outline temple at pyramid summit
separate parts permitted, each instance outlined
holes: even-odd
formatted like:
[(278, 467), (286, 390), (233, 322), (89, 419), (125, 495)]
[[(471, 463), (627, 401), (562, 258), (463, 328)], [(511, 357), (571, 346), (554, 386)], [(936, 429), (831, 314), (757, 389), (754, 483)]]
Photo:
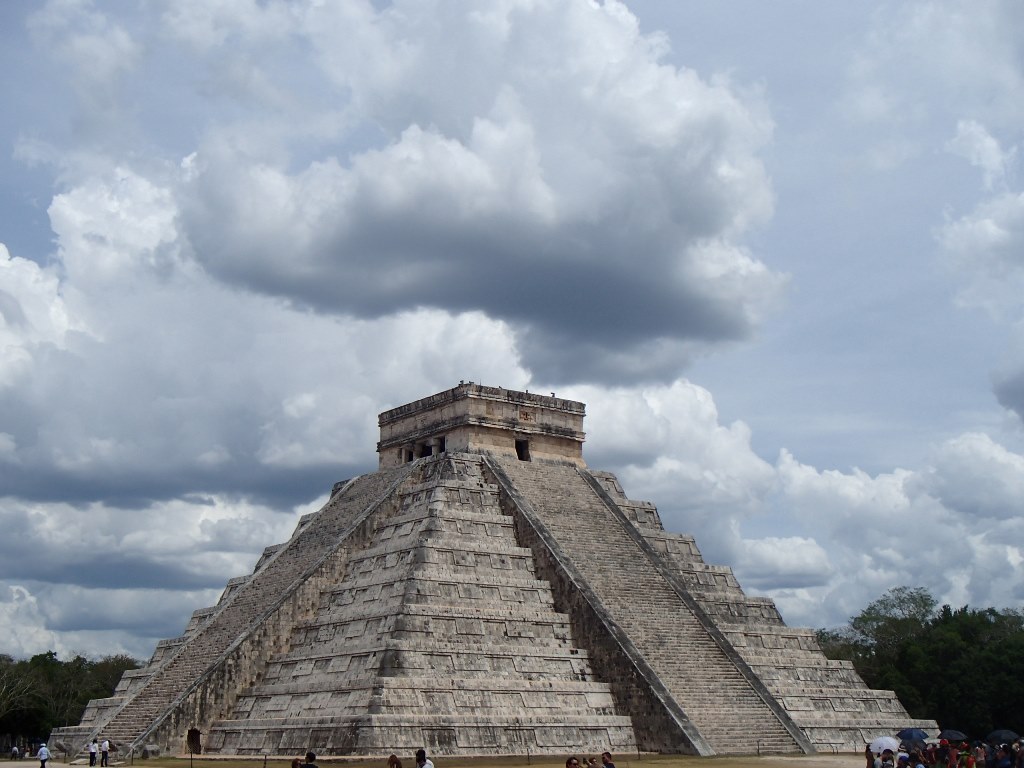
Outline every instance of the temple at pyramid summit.
[(113, 739), (121, 755), (194, 752), (247, 755), (407, 755), (421, 747), (438, 754), (550, 754), (648, 751), (708, 755), (863, 750), (866, 740), (907, 727), (935, 728), (935, 722), (911, 719), (893, 692), (869, 689), (848, 662), (825, 659), (811, 630), (787, 627), (771, 599), (745, 595), (729, 567), (705, 563), (692, 537), (665, 531), (653, 503), (629, 499), (613, 474), (588, 468), (582, 455), (584, 403), (470, 383), (380, 413), (379, 470), (336, 484), (324, 508), (301, 518), (289, 541), (266, 548), (251, 574), (229, 580), (217, 604), (195, 611), (181, 636), (159, 642), (147, 666), (125, 673), (113, 697), (90, 702), (79, 725), (60, 728), (50, 736), (57, 748), (76, 754), (96, 737)]

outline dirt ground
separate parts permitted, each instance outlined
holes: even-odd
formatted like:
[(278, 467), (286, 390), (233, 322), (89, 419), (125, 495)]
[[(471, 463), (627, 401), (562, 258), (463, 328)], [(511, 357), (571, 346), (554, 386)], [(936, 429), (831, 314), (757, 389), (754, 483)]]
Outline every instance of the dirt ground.
[[(709, 758), (658, 755), (642, 756), (616, 755), (615, 760), (617, 768), (753, 768), (781, 768), (788, 765), (797, 768), (859, 768), (865, 764), (861, 754), (844, 753), (840, 754), (820, 754), (808, 756), (718, 757)], [(186, 756), (145, 760), (135, 758), (140, 768), (257, 768), (289, 768), (291, 761), (275, 757), (262, 758), (200, 757), (190, 758)], [(436, 768), (511, 768), (515, 766), (529, 766), (533, 768), (564, 768), (564, 758), (554, 758), (550, 756), (490, 757), (446, 757), (433, 758)], [(319, 766), (334, 766), (348, 768), (385, 768), (387, 760), (359, 758), (318, 758)], [(38, 768), (38, 761), (32, 757), (19, 761), (0, 761), (0, 768)], [(127, 767), (129, 762), (111, 761), (112, 768)], [(416, 766), (411, 756), (402, 756), (405, 765)], [(65, 761), (50, 759), (48, 766), (66, 765)], [(72, 765), (88, 765), (86, 760), (75, 760)]]

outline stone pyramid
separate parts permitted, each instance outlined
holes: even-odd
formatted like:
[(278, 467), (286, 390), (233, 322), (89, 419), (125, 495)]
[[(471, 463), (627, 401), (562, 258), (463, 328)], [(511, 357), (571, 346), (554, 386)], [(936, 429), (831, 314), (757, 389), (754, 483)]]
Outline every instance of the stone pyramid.
[(146, 667), (126, 673), (112, 698), (91, 701), (80, 723), (50, 735), (59, 747), (75, 753), (100, 734), (137, 753), (301, 754), (309, 748), (322, 755), (409, 753), (422, 746), (439, 754), (552, 753), (642, 750), (701, 754), (782, 753), (862, 749), (866, 740), (907, 727), (935, 728), (935, 722), (910, 719), (893, 692), (868, 689), (849, 663), (824, 658), (811, 630), (787, 628), (770, 599), (745, 596), (729, 568), (704, 563), (692, 537), (665, 532), (654, 504), (628, 500), (613, 474), (588, 470), (582, 458), (583, 403), (468, 383), (380, 414), (380, 471), (337, 484), (323, 510), (302, 518), (289, 541), (266, 549), (251, 575), (230, 580), (217, 605), (196, 611), (182, 636), (160, 642)]

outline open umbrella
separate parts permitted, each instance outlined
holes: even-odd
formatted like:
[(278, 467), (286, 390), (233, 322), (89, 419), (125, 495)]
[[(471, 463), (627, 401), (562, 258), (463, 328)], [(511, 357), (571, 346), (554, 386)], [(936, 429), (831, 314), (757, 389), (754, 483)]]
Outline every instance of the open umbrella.
[(896, 733), (896, 737), (897, 737), (905, 742), (911, 742), (924, 741), (929, 738), (928, 733), (921, 729), (917, 728), (904, 728)]
[(1008, 729), (999, 729), (990, 733), (986, 738), (986, 742), (993, 745), (1008, 743), (1015, 741), (1019, 738), (1018, 734)]
[(895, 754), (898, 750), (900, 744), (899, 740), (891, 736), (880, 736), (871, 741), (869, 745), (871, 752), (877, 754), (889, 749)]
[(946, 739), (950, 741), (964, 741), (968, 739), (967, 735), (960, 731), (953, 729), (944, 729), (938, 735), (940, 739)]

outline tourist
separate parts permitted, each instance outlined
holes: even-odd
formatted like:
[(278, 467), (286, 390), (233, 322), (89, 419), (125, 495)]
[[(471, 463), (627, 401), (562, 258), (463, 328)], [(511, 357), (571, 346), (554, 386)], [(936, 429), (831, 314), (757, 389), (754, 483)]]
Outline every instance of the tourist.
[(566, 768), (579, 768), (580, 762), (578, 758), (575, 755), (568, 757), (565, 763)]
[(50, 757), (50, 753), (45, 743), (42, 743), (37, 752), (37, 756), (40, 761), (40, 768), (46, 768), (46, 762)]
[(419, 768), (434, 768), (433, 762), (427, 758), (425, 749), (420, 748), (416, 753), (416, 763)]
[(98, 741), (95, 737), (88, 746), (89, 758), (89, 764), (91, 767), (96, 765), (97, 756), (98, 750)]
[(12, 744), (11, 751), (11, 760), (19, 760), (19, 750), (16, 744)]
[(398, 756), (392, 753), (388, 758), (387, 768), (402, 768), (402, 763)]
[(294, 757), (291, 763), (291, 768), (301, 768), (302, 763), (302, 759), (298, 757)]
[(318, 768), (315, 763), (316, 759), (316, 755), (313, 751), (308, 751), (305, 756), (305, 762), (299, 768)]
[(592, 757), (587, 760), (587, 768), (598, 768), (598, 763), (596, 757)]
[(935, 753), (935, 759), (933, 764), (945, 766), (949, 764), (949, 756), (950, 752), (949, 741), (946, 739), (940, 739), (938, 748)]
[(100, 745), (100, 756), (101, 754), (100, 764), (101, 768), (106, 768), (109, 764), (109, 759), (110, 743), (108, 738), (104, 738)]
[(606, 751), (601, 754), (602, 765), (606, 768), (615, 768), (615, 765), (612, 759), (611, 753)]

